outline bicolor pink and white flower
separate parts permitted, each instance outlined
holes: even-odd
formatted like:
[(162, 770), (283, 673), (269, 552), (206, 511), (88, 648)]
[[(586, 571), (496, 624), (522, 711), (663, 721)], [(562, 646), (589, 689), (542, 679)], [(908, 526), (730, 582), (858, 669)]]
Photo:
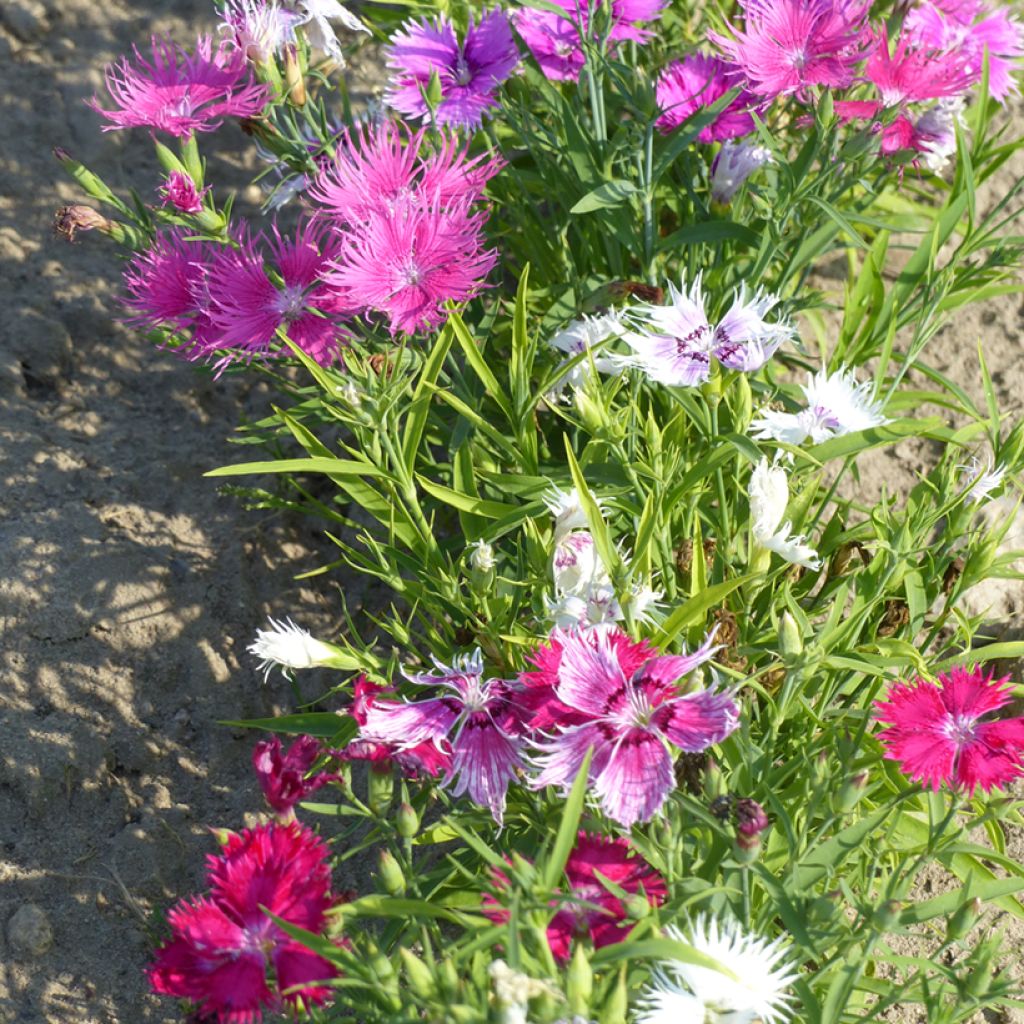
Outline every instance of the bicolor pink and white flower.
[(935, 682), (918, 677), (913, 683), (895, 682), (882, 700), (875, 702), (875, 717), (887, 726), (878, 734), (888, 760), (897, 761), (903, 773), (934, 791), (944, 785), (971, 794), (979, 788), (986, 792), (1004, 787), (1024, 774), (1024, 718), (994, 718), (995, 714), (1011, 702), (1014, 688), (1008, 684), (1008, 677), (997, 680), (979, 668), (954, 667), (948, 674), (940, 673)]
[(870, 4), (859, 0), (743, 0), (744, 28), (730, 25), (732, 37), (711, 33), (710, 37), (747, 78), (751, 92), (767, 98), (788, 94), (803, 98), (812, 85), (842, 90), (852, 84), (869, 38), (867, 20)]
[[(498, 107), (497, 90), (518, 65), (519, 58), (507, 16), (501, 9), (482, 14), (478, 23), (472, 16), (464, 40), (460, 42), (450, 21), (443, 15), (434, 20), (406, 23), (390, 41), (386, 55), (392, 76), (385, 100), (391, 107), (408, 117), (433, 119), (436, 124), (474, 130), (480, 127), (484, 118)], [(432, 112), (424, 95), (433, 77), (440, 84), (440, 101)]]
[(873, 398), (874, 388), (872, 382), (858, 382), (853, 371), (842, 368), (830, 374), (824, 369), (808, 377), (807, 383), (802, 386), (807, 406), (797, 414), (765, 409), (751, 425), (753, 438), (770, 439), (798, 446), (808, 439), (817, 444), (831, 438), (879, 426), (887, 422), (882, 410), (882, 404)]
[[(661, 113), (656, 122), (657, 129), (666, 135), (695, 114), (710, 107), (733, 89), (744, 84), (743, 76), (735, 66), (716, 57), (695, 53), (672, 63), (660, 73), (656, 88), (656, 99)], [(755, 125), (750, 111), (755, 99), (743, 89), (739, 94), (708, 124), (701, 128), (697, 136), (698, 141), (706, 144), (738, 138), (754, 131)]]
[(323, 771), (310, 775), (313, 765), (324, 752), (319, 740), (309, 735), (300, 735), (293, 740), (287, 750), (283, 751), (281, 738), (275, 735), (257, 743), (254, 748), (252, 758), (253, 767), (267, 803), (282, 819), (293, 818), (295, 805), (326, 784), (336, 778), (335, 774)]
[(754, 173), (774, 159), (771, 150), (757, 142), (746, 140), (730, 140), (725, 142), (712, 161), (710, 187), (712, 201), (724, 205), (730, 203), (739, 189)]
[(820, 568), (821, 562), (815, 549), (806, 543), (803, 535), (793, 535), (791, 521), (784, 521), (789, 499), (788, 479), (785, 469), (776, 462), (769, 464), (767, 458), (763, 458), (750, 475), (749, 498), (753, 538), (758, 545), (776, 553), (786, 561), (813, 570)]
[(635, 352), (631, 364), (638, 367), (652, 380), (669, 386), (688, 387), (699, 385), (710, 378), (712, 357), (727, 368), (751, 373), (762, 367), (784, 341), (792, 337), (793, 329), (786, 320), (770, 322), (765, 317), (779, 300), (777, 296), (759, 292), (751, 296), (744, 283), (737, 293), (731, 306), (716, 324), (712, 324), (707, 315), (700, 275), (689, 288), (669, 285), (670, 299), (665, 305), (640, 304), (631, 309), (633, 320), (647, 329), (627, 333), (624, 339)]
[(222, 19), (220, 29), (249, 62), (256, 64), (264, 63), (282, 54), (285, 46), (296, 43), (295, 28), (300, 19), (297, 13), (282, 8), (276, 0), (227, 0), (222, 11)]
[(226, 41), (215, 49), (209, 36), (200, 36), (194, 53), (189, 54), (169, 40), (152, 37), (152, 61), (145, 59), (136, 47), (134, 64), (126, 57), (106, 69), (106, 87), (116, 106), (111, 110), (104, 109), (95, 98), (89, 105), (107, 120), (104, 131), (136, 127), (147, 127), (179, 137), (215, 130), (226, 117), (254, 117), (262, 111), (268, 99), (268, 87), (256, 82), (246, 63), (245, 55)]
[(435, 660), (436, 671), (408, 675), (408, 679), (416, 685), (444, 690), (443, 696), (412, 702), (374, 701), (366, 710), (366, 720), (360, 731), (361, 738), (395, 744), (401, 751), (429, 741), (451, 754), (451, 762), (445, 773), (445, 784), (450, 785), (454, 796), (468, 795), (474, 803), (489, 808), (497, 823), (502, 821), (508, 786), (525, 764), (522, 754), (523, 743), (520, 716), (514, 704), (510, 684), (498, 679), (485, 679), (481, 652), (477, 651), (457, 658), (450, 667)]
[[(565, 865), (566, 889), (557, 904), (559, 908), (548, 925), (546, 935), (551, 952), (560, 963), (570, 961), (574, 939), (588, 938), (597, 950), (624, 940), (635, 923), (628, 915), (623, 899), (601, 880), (631, 895), (642, 893), (652, 907), (661, 905), (668, 895), (664, 880), (634, 849), (627, 837), (605, 837), (581, 831)], [(484, 914), (493, 921), (504, 922), (509, 918), (508, 911), (499, 908), (494, 897), (484, 897)], [(507, 885), (507, 879), (498, 871), (497, 880), (499, 890)]]
[(196, 186), (193, 180), (187, 173), (175, 170), (169, 174), (164, 185), (159, 190), (163, 198), (162, 205), (170, 205), (180, 212), (188, 214), (197, 214), (203, 211), (203, 198), (210, 190), (209, 186), (200, 191)]
[(168, 914), (172, 937), (160, 947), (147, 973), (154, 992), (192, 1002), (198, 1018), (228, 1024), (251, 1024), (260, 1020), (264, 1011), (280, 1012), (329, 1003), (333, 990), (326, 984), (338, 975), (337, 968), (283, 931), (269, 915), (316, 934), (325, 928), (327, 911), (338, 901), (330, 891), (331, 879), (327, 845), (309, 830), (292, 821), (288, 826), (275, 823), (231, 835), (219, 855), (207, 858), (211, 894), (179, 902)]
[(672, 747), (691, 752), (702, 751), (726, 738), (738, 725), (738, 709), (730, 693), (686, 688), (682, 679), (711, 657), (715, 649), (711, 636), (693, 654), (652, 656), (628, 673), (632, 659), (621, 660), (623, 641), (615, 642), (607, 629), (588, 635), (573, 633), (558, 636), (560, 651), (552, 705), (546, 710), (557, 730), (550, 740), (537, 741), (539, 773), (530, 784), (537, 789), (552, 785), (567, 791), (578, 775), (589, 750), (594, 750), (589, 772), (593, 790), (605, 814), (625, 828), (652, 819), (674, 787)]
[(680, 960), (663, 960), (656, 965), (651, 981), (641, 994), (636, 1024), (678, 1024), (685, 1021), (695, 1024), (780, 1024), (790, 1018), (792, 997), (790, 989), (799, 976), (788, 959), (782, 940), (769, 941), (744, 931), (737, 922), (700, 915), (684, 930), (671, 926), (665, 929), (666, 936), (706, 955), (722, 966), (721, 971)]
[(324, 226), (308, 221), (291, 237), (283, 237), (275, 226), (270, 237), (244, 238), (236, 249), (225, 250), (210, 269), (207, 281), (210, 300), (210, 316), (216, 331), (216, 350), (223, 350), (217, 365), (223, 368), (236, 358), (268, 357), (275, 345), (284, 346), (277, 333), (282, 329), (300, 349), (324, 367), (338, 360), (348, 334), (335, 317), (349, 311), (342, 297), (324, 281), (336, 251), (334, 237)]

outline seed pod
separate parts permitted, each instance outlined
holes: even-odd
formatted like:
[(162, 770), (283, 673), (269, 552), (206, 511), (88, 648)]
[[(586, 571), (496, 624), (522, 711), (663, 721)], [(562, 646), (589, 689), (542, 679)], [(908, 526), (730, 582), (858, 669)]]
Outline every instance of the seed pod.
[(371, 762), (369, 774), (368, 791), (368, 805), (375, 814), (382, 815), (390, 803), (393, 791), (393, 776), (390, 764), (382, 768)]
[(400, 866), (390, 851), (383, 849), (379, 852), (378, 863), (378, 878), (388, 894), (395, 897), (403, 895), (406, 890), (406, 881)]
[(577, 943), (575, 947), (570, 965), (567, 974), (567, 994), (570, 1014), (586, 1015), (588, 1011), (593, 988), (593, 974), (585, 951), (582, 944)]
[(400, 947), (400, 954), (402, 958), (406, 977), (413, 994), (429, 1000), (437, 995), (437, 987), (432, 972), (425, 962), (409, 949), (405, 947)]

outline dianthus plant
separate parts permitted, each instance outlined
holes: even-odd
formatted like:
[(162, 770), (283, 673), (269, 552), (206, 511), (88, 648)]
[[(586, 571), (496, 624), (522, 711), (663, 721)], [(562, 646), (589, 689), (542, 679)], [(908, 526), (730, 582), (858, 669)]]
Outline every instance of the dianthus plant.
[[(279, 1011), (341, 1021), (839, 1022), (880, 1020), (907, 1005), (942, 1023), (1021, 1004), (1019, 963), (1001, 943), (1000, 914), (1024, 920), (1024, 869), (1010, 853), (1024, 753), (1014, 641), (990, 642), (978, 585), (1020, 573), (1011, 551), (1024, 430), (999, 412), (982, 345), (970, 380), (953, 380), (930, 363), (929, 342), (970, 303), (1017, 292), (1022, 182), (1005, 176), (1023, 143), (1010, 137), (1008, 110), (1024, 34), (1009, 10), (981, 0), (875, 4), (838, 0), (744, 0), (727, 13), (658, 0), (472, 6), (427, 3), (406, 17), (368, 2), (357, 17), (336, 0), (228, 0), (218, 29), (189, 47), (159, 38), (113, 65), (94, 108), (106, 131), (150, 131), (165, 175), (126, 199), (62, 151), (63, 163), (103, 209), (65, 207), (57, 225), (68, 238), (97, 229), (127, 249), (121, 296), (126, 322), (209, 373), (262, 372), (277, 390), (271, 416), (247, 425), (240, 440), (265, 452), (211, 475), (272, 477), (271, 486), (234, 488), (255, 507), (296, 509), (328, 523), (332, 596), (358, 575), (374, 583), (366, 610), (345, 609), (343, 634), (316, 638), (283, 607), (250, 646), (262, 672), (319, 672), (325, 691), (314, 707), (252, 725), (296, 737), (261, 739), (252, 761), (271, 819), (223, 840), (209, 861), (208, 892), (175, 906), (149, 974), (155, 991), (189, 1001), (194, 1019), (246, 1023)], [(263, 212), (242, 217), (199, 151), (233, 130), (238, 121), (262, 162)], [(349, 95), (343, 65), (374, 34), (388, 83), (371, 103)], [(923, 468), (905, 484), (862, 477), (868, 451), (920, 452)], [(369, 855), (377, 870), (349, 894), (339, 878)]]

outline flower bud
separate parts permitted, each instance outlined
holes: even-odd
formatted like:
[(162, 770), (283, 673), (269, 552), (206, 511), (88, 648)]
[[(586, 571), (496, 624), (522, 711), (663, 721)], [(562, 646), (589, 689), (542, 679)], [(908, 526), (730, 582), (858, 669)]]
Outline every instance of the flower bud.
[(297, 47), (290, 45), (285, 48), (284, 56), (286, 100), (293, 106), (300, 107), (305, 105), (307, 98), (303, 72), (298, 56)]
[(424, 92), (424, 97), (428, 106), (432, 111), (437, 109), (443, 97), (443, 91), (438, 72), (435, 67), (431, 72), (429, 80)]
[(887, 900), (876, 908), (872, 916), (872, 925), (881, 932), (887, 932), (898, 922), (902, 906), (899, 900)]
[(752, 418), (752, 393), (748, 377), (745, 373), (741, 373), (736, 376), (732, 386), (732, 391), (734, 398), (734, 429), (736, 433), (746, 434)]
[(406, 880), (399, 864), (389, 850), (383, 848), (378, 854), (378, 878), (384, 889), (389, 895), (397, 897), (403, 895), (406, 890)]
[(628, 918), (632, 920), (641, 920), (650, 915), (651, 907), (650, 902), (646, 896), (639, 893), (635, 893), (626, 900), (623, 905)]
[(619, 973), (617, 982), (605, 1002), (600, 1018), (600, 1024), (625, 1024), (627, 1018), (628, 1004), (628, 990), (626, 982), (626, 971), (623, 967)]
[(495, 567), (495, 560), (493, 547), (482, 539), (480, 539), (470, 546), (471, 553), (469, 557), (470, 567), (476, 572), (484, 574), (492, 572)]
[(853, 810), (859, 802), (866, 790), (869, 779), (869, 774), (866, 770), (846, 778), (840, 790), (836, 802), (836, 809), (841, 814), (846, 814)]
[(402, 838), (409, 839), (414, 837), (417, 833), (419, 829), (419, 818), (414, 808), (409, 804), (404, 802), (398, 807), (397, 818), (397, 831)]
[(762, 847), (760, 836), (756, 833), (752, 835), (746, 835), (742, 833), (738, 833), (735, 838), (733, 846), (733, 857), (740, 864), (744, 865), (749, 864), (756, 860), (760, 854)]
[(570, 965), (567, 974), (567, 994), (570, 1013), (577, 1014), (584, 1014), (588, 1011), (593, 988), (593, 973), (584, 948), (581, 943), (577, 943), (575, 947)]
[(384, 813), (391, 801), (393, 790), (393, 774), (390, 761), (380, 763), (371, 761), (368, 782), (368, 797), (367, 802), (372, 812), (379, 815)]
[(213, 828), (211, 831), (215, 840), (219, 846), (226, 847), (231, 840), (236, 834), (233, 830), (226, 828)]
[(97, 211), (87, 206), (78, 204), (61, 207), (55, 215), (54, 224), (55, 232), (69, 242), (73, 242), (78, 233), (98, 230), (107, 235), (113, 234), (114, 222), (105, 217)]
[(790, 612), (785, 610), (780, 620), (779, 631), (779, 644), (781, 653), (786, 660), (794, 659), (803, 653), (804, 647), (802, 633), (798, 624)]
[(402, 958), (406, 977), (414, 994), (426, 999), (436, 997), (436, 985), (432, 973), (426, 963), (408, 948), (400, 946), (399, 951)]
[(762, 806), (756, 801), (750, 798), (740, 798), (735, 801), (732, 811), (738, 833), (747, 837), (757, 836), (770, 827), (770, 822)]
[(976, 897), (963, 903), (953, 915), (947, 920), (946, 941), (956, 941), (965, 937), (974, 925), (981, 913), (983, 905), (980, 898)]
[(726, 790), (725, 780), (720, 768), (713, 758), (709, 758), (706, 770), (704, 776), (704, 792), (707, 799), (711, 802), (716, 798), (725, 794)]
[(450, 998), (454, 996), (459, 990), (459, 978), (455, 967), (450, 957), (446, 957), (439, 965), (438, 976), (438, 984), (443, 995)]

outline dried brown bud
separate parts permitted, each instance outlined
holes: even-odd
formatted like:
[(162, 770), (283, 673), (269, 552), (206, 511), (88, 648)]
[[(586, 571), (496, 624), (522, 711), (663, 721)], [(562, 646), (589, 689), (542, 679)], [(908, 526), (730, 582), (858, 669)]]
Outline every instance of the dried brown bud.
[(910, 619), (909, 609), (905, 601), (897, 599), (891, 599), (886, 604), (884, 614), (877, 630), (877, 637), (891, 637), (900, 629), (909, 623)]
[(964, 571), (965, 563), (963, 558), (958, 557), (947, 567), (944, 573), (942, 581), (942, 591), (945, 596), (949, 596), (952, 592), (959, 581)]
[(73, 242), (77, 233), (97, 229), (107, 234), (111, 232), (114, 224), (97, 211), (85, 205), (69, 205), (61, 208), (56, 212), (54, 220), (54, 231), (69, 242)]

